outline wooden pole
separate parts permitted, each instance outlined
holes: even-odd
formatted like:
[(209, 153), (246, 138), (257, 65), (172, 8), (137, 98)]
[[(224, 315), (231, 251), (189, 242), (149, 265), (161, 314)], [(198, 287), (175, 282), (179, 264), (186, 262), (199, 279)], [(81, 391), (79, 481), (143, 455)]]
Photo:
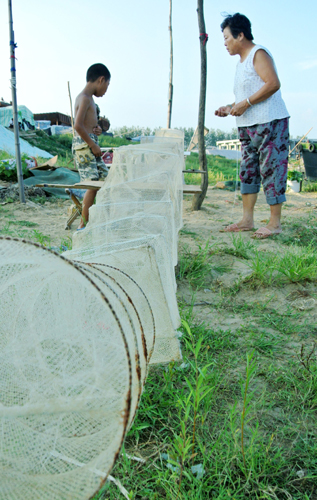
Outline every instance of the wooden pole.
[(72, 99), (71, 97), (70, 84), (68, 80), (68, 89), (70, 104), (71, 118), (71, 122), (72, 126), (73, 136), (75, 135), (74, 124), (73, 116)]
[(172, 27), (172, 0), (170, 0), (169, 5), (170, 5), (169, 16), (169, 29), (168, 27), (170, 34), (170, 67), (169, 82), (168, 103), (167, 125), (167, 128), (171, 128), (171, 117), (172, 111), (173, 89), (173, 48)]
[(205, 130), (205, 114), (206, 98), (207, 76), (207, 59), (206, 46), (208, 38), (206, 31), (204, 17), (204, 7), (203, 0), (197, 0), (197, 9), (200, 38), (200, 51), (201, 65), (200, 88), (198, 123), (198, 140), (199, 160), (200, 170), (203, 170), (206, 174), (201, 176), (201, 193), (195, 194), (192, 201), (192, 210), (198, 210), (200, 209), (207, 192), (208, 184), (208, 170), (205, 146), (204, 132)]
[(290, 157), (291, 154), (296, 148), (303, 140), (309, 133), (311, 131), (313, 127), (310, 128), (310, 129), (299, 141), (291, 151), (289, 154)]
[(13, 23), (12, 10), (12, 4), (11, 0), (8, 0), (9, 25), (10, 47), (10, 58), (11, 80), (12, 102), (13, 116), (14, 130), (15, 142), (16, 164), (18, 181), (19, 191), (19, 198), (21, 203), (25, 203), (25, 198), (22, 167), (20, 148), (19, 128), (18, 115), (17, 105), (16, 84), (15, 51), (16, 45), (14, 39)]

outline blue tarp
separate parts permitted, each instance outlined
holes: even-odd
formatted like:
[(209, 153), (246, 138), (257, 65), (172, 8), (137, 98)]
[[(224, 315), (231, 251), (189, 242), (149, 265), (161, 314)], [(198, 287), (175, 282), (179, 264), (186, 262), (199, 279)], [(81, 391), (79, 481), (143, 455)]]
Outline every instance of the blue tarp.
[[(15, 137), (13, 132), (0, 125), (0, 150), (6, 151), (9, 154), (13, 156), (15, 155)], [(49, 153), (36, 147), (30, 145), (26, 140), (20, 139), (20, 146), (21, 154), (26, 154), (30, 156), (46, 158), (52, 158), (53, 156)]]

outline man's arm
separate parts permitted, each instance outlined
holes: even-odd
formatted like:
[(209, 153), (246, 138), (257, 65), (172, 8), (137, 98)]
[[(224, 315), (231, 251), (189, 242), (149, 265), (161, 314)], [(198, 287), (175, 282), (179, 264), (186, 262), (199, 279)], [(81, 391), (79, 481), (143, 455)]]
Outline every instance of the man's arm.
[(101, 156), (102, 153), (99, 146), (92, 140), (84, 126), (84, 120), (86, 116), (88, 108), (92, 104), (89, 98), (83, 95), (80, 100), (78, 109), (76, 115), (75, 123), (74, 127), (76, 131), (79, 135), (88, 145), (91, 149), (93, 154), (96, 156)]
[(259, 49), (254, 56), (254, 66), (255, 70), (264, 83), (260, 90), (248, 97), (250, 103), (248, 103), (247, 99), (236, 104), (229, 113), (234, 116), (241, 116), (250, 106), (266, 100), (279, 90), (280, 86), (280, 82), (274, 67), (273, 61), (267, 52), (262, 49)]

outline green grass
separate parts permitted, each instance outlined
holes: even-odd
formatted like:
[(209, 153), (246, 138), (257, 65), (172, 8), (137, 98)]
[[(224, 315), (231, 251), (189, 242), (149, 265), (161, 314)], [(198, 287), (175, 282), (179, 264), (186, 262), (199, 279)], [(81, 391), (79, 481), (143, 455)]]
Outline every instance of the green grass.
[[(220, 264), (213, 264), (213, 255), (231, 255), (246, 262), (252, 273), (238, 281), (232, 290), (228, 289), (226, 293), (237, 293), (241, 287), (250, 287), (254, 289), (261, 287), (267, 288), (272, 286), (281, 287), (288, 283), (302, 283), (317, 282), (317, 250), (315, 246), (311, 245), (303, 247), (294, 244), (284, 253), (276, 253), (257, 251), (258, 243), (245, 238), (240, 234), (231, 236), (233, 246), (210, 244), (209, 240), (203, 245), (198, 244), (197, 250), (192, 249), (186, 244), (180, 249), (179, 260), (175, 275), (180, 279), (186, 279), (192, 288), (199, 289), (212, 281), (213, 271), (219, 274), (230, 273), (234, 268), (224, 261)], [(193, 237), (197, 234), (188, 232)]]
[(243, 280), (254, 288), (261, 286), (268, 287), (273, 285), (277, 286), (281, 286), (287, 282), (317, 282), (317, 250), (311, 246), (303, 248), (293, 245), (284, 255), (278, 254), (267, 253), (255, 251), (254, 255), (250, 258), (249, 265), (252, 270), (252, 274)]
[[(223, 181), (236, 180), (236, 176), (237, 162), (234, 160), (229, 160), (223, 157), (210, 155), (207, 155), (208, 173), (208, 179), (210, 184), (214, 184), (219, 181)], [(186, 158), (186, 169), (199, 169), (199, 164), (198, 153), (191, 153), (191, 155)], [(186, 184), (200, 184), (201, 180), (201, 174), (184, 174)]]
[(295, 244), (301, 246), (317, 246), (317, 214), (313, 212), (307, 217), (303, 217), (298, 219), (292, 220), (287, 218), (283, 224), (284, 228), (282, 234), (278, 236), (278, 240), (282, 242), (285, 245), (291, 245)]
[(317, 192), (317, 181), (304, 181), (302, 187), (302, 191), (305, 192)]
[(246, 240), (241, 233), (237, 233), (236, 235), (234, 234), (231, 235), (232, 241), (232, 247), (221, 247), (220, 253), (231, 255), (247, 260), (249, 260), (256, 249), (256, 246), (254, 242), (250, 240)]
[[(66, 134), (49, 136), (44, 132), (40, 130), (37, 130), (31, 133), (37, 137), (27, 137), (22, 138), (32, 145), (44, 150), (55, 156), (58, 155), (58, 160), (57, 165), (61, 167), (73, 168), (72, 151), (71, 152), (72, 144), (72, 134)], [(99, 145), (102, 147), (117, 147), (126, 145), (137, 144), (123, 138), (117, 137), (105, 136), (101, 135), (99, 138)], [(10, 158), (12, 157), (5, 152), (0, 150), (0, 160)], [(39, 164), (46, 162), (47, 159), (39, 157), (37, 159)]]
[(184, 228), (180, 230), (180, 235), (185, 235), (190, 236), (194, 238), (198, 236), (198, 233), (188, 230), (185, 228)]
[(118, 137), (114, 137), (101, 135), (100, 137), (99, 135), (99, 143), (100, 147), (118, 147), (128, 145), (133, 145), (138, 144), (137, 142), (129, 141), (124, 138)]
[(22, 220), (11, 220), (10, 223), (14, 225), (25, 227), (34, 227), (38, 226), (38, 224), (30, 221)]
[[(178, 499), (198, 500), (213, 499), (259, 500), (272, 498), (302, 500), (315, 500), (317, 493), (317, 433), (315, 424), (317, 396), (317, 364), (314, 355), (308, 359), (310, 350), (304, 349), (287, 358), (283, 353), (286, 340), (283, 334), (275, 335), (254, 330), (242, 334), (209, 328), (200, 322), (196, 322), (191, 309), (182, 311), (184, 317), (182, 342), (184, 359), (182, 364), (170, 363), (168, 367), (151, 367), (136, 420), (128, 435), (123, 452), (112, 472), (113, 476), (120, 481), (129, 492), (130, 498), (139, 500)], [(115, 485), (107, 483), (94, 499), (118, 500), (120, 496)], [(147, 463), (141, 464), (129, 458), (134, 455), (144, 457)], [(202, 474), (198, 477), (195, 471), (198, 467)]]
[(72, 136), (71, 134), (55, 135), (50, 136), (43, 131), (39, 130), (35, 130), (36, 137), (27, 137), (23, 138), (29, 142), (29, 143), (54, 155), (59, 155), (59, 157), (67, 157), (71, 158), (71, 152)]
[(198, 245), (198, 252), (192, 252), (188, 246), (184, 246), (179, 255), (179, 261), (176, 272), (179, 279), (186, 279), (192, 287), (201, 288), (205, 283), (211, 271), (210, 256), (210, 246), (208, 240), (204, 246)]

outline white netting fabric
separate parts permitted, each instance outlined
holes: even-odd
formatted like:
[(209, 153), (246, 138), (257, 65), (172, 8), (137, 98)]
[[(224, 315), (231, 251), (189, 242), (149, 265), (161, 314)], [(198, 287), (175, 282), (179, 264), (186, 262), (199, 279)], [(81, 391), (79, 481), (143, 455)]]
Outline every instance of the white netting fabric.
[(173, 359), (180, 359), (179, 343), (175, 331), (181, 324), (175, 295), (176, 287), (174, 267), (177, 263), (178, 232), (182, 225), (182, 172), (184, 165), (184, 139), (182, 131), (165, 129), (160, 129), (152, 138), (142, 138), (142, 145), (120, 147), (115, 152), (110, 172), (102, 188), (97, 194), (96, 203), (90, 210), (88, 223), (85, 230), (73, 235), (73, 250), (64, 254), (67, 258), (83, 262), (115, 265), (131, 276), (141, 286), (152, 307), (156, 326), (156, 340), (151, 363), (167, 362)]
[(60, 255), (29, 242), (0, 237), (0, 405), (1, 431), (0, 444), (0, 500), (83, 500), (91, 497), (108, 475), (118, 455), (121, 445), (137, 411), (149, 364), (181, 359), (177, 330), (180, 320), (175, 293), (176, 287), (174, 268), (177, 262), (177, 246), (178, 232), (182, 225), (182, 192), (183, 138), (179, 131), (159, 131), (160, 135), (138, 146), (123, 147), (116, 150), (110, 173), (91, 210), (86, 230), (74, 234), (73, 250)]
[[(0, 238), (0, 396), (1, 437), (0, 456), (0, 500), (31, 499), (88, 499), (100, 486), (101, 478), (93, 471), (100, 470), (108, 474), (114, 463), (140, 396), (143, 373), (139, 365), (145, 367), (143, 352), (137, 345), (139, 338), (135, 338), (132, 327), (127, 320), (128, 315), (123, 313), (123, 302), (117, 294), (91, 280), (91, 273), (58, 255), (32, 243)], [(134, 316), (132, 321), (137, 332), (137, 322)]]

